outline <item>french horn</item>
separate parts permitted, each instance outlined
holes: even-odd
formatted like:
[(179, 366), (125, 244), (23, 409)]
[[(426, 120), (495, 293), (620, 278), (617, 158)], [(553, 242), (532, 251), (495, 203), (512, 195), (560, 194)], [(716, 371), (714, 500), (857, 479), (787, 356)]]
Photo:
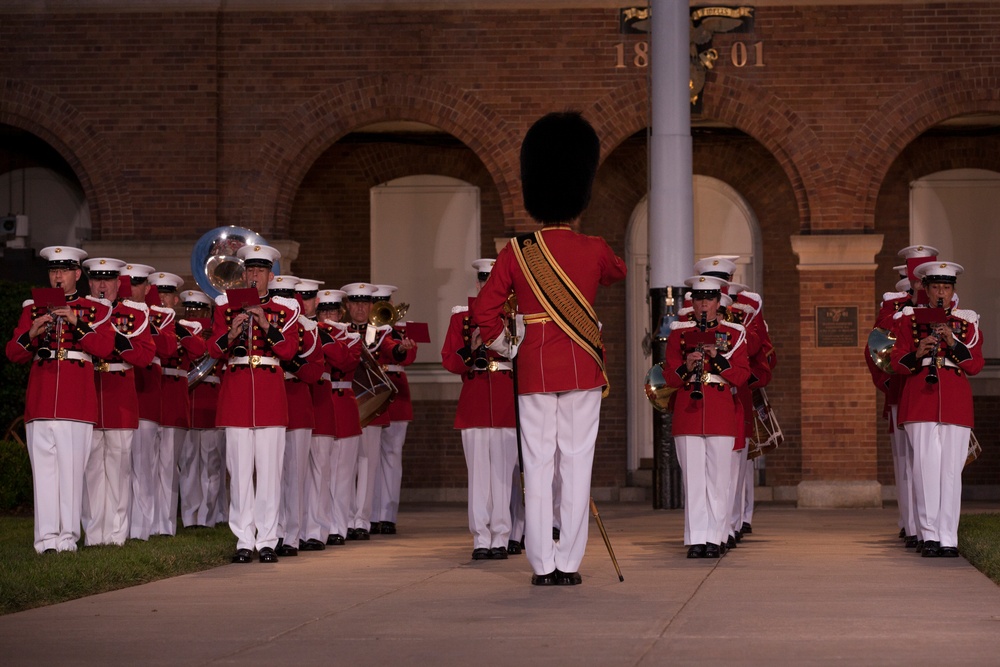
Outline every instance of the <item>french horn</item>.
[(659, 363), (655, 363), (646, 374), (644, 387), (646, 396), (653, 408), (660, 412), (668, 412), (670, 408), (670, 402), (673, 395), (678, 389), (668, 385), (663, 375), (663, 366)]
[[(195, 244), (191, 258), (191, 268), (195, 281), (205, 294), (214, 300), (228, 289), (244, 287), (244, 262), (236, 255), (240, 248), (249, 245), (267, 245), (267, 241), (261, 236), (250, 229), (234, 226), (221, 226), (206, 232)], [(188, 383), (191, 388), (211, 373), (217, 360), (206, 355), (192, 365), (188, 373)], [(279, 263), (275, 262), (272, 271), (276, 274), (280, 273)]]
[(879, 369), (885, 373), (890, 374), (894, 373), (891, 366), (891, 352), (896, 340), (894, 334), (889, 330), (881, 328), (876, 328), (869, 334), (867, 346), (868, 352), (872, 360)]
[(386, 300), (373, 302), (370, 311), (368, 323), (374, 326), (394, 325), (406, 315), (409, 305), (406, 303), (401, 303), (397, 306)]

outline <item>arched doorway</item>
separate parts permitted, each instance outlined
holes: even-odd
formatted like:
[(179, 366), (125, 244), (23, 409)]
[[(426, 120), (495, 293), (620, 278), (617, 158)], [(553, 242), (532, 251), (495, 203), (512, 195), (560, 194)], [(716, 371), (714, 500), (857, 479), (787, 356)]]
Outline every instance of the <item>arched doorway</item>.
[[(628, 266), (626, 315), (627, 319), (626, 348), (628, 388), (628, 473), (651, 468), (653, 453), (652, 409), (643, 392), (644, 377), (651, 364), (650, 339), (650, 305), (648, 299), (648, 205), (646, 197), (633, 210), (626, 235), (626, 262)], [(748, 285), (751, 290), (759, 293), (763, 284), (761, 233), (756, 216), (746, 200), (739, 192), (721, 180), (706, 176), (694, 175), (694, 204), (695, 259), (720, 254), (739, 255), (735, 280)]]

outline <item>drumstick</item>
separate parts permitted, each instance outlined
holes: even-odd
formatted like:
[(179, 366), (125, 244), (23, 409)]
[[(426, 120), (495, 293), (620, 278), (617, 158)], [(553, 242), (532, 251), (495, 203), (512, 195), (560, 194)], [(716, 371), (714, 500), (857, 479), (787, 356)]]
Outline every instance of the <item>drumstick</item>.
[(607, 533), (593, 498), (591, 496), (590, 500), (590, 504), (593, 515), (595, 517), (597, 524), (617, 573), (620, 582), (624, 582), (624, 579), (617, 561)]

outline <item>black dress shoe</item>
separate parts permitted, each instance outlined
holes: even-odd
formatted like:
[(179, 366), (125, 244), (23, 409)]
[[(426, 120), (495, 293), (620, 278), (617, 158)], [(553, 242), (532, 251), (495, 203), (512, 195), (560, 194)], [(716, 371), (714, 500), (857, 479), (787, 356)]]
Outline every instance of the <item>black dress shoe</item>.
[(327, 537), (326, 545), (334, 546), (337, 545), (345, 545), (345, 539), (342, 535), (336, 534), (332, 534)]
[(738, 544), (742, 541), (743, 537), (742, 531), (736, 531), (734, 535), (735, 540)]
[(553, 527), (552, 532), (552, 538), (555, 542), (560, 540), (560, 528), (558, 527)]
[(940, 556), (940, 546), (939, 542), (929, 540), (924, 542), (921, 552), (921, 557), (936, 557)]
[(917, 548), (918, 540), (916, 536), (906, 536), (904, 544), (904, 548), (909, 549), (913, 549)]
[(317, 539), (311, 538), (305, 541), (300, 540), (299, 547), (299, 551), (320, 551), (325, 550), (325, 544)]
[(516, 541), (510, 540), (508, 543), (507, 550), (508, 554), (513, 555), (520, 555), (522, 552), (522, 547), (520, 543)]
[(475, 548), (472, 553), (472, 560), (487, 560), (491, 558), (491, 553), (489, 549), (485, 548)]
[[(298, 549), (288, 544), (282, 544), (273, 551), (279, 556), (284, 557), (292, 557), (298, 555)], [(263, 560), (263, 549), (261, 553), (261, 557)], [(261, 562), (266, 562), (262, 560)]]
[(359, 528), (355, 530), (355, 540), (365, 541), (370, 540), (370, 534), (368, 530)]
[(578, 585), (582, 583), (582, 576), (577, 572), (563, 572), (557, 569), (555, 573), (557, 585)]
[(54, 554), (58, 551), (54, 548), (48, 548), (43, 551), (43, 554)]
[(740, 531), (743, 535), (752, 534), (752, 529), (751, 524), (747, 523), (748, 522), (743, 522)]
[(378, 522), (371, 522), (369, 530), (370, 534), (379, 534), (380, 532), (381, 524)]
[(490, 550), (490, 558), (496, 560), (504, 560), (508, 558), (507, 552), (504, 547), (495, 547)]
[[(396, 524), (392, 522), (384, 521), (380, 523), (380, 533), (387, 535), (395, 535), (397, 531), (396, 528)], [(374, 526), (372, 532), (375, 532)]]
[(707, 543), (705, 546), (705, 558), (720, 558), (720, 546), (712, 543)]
[(687, 554), (687, 558), (691, 559), (696, 558), (704, 558), (706, 554), (706, 545), (702, 544), (697, 544), (689, 547)]
[(726, 543), (727, 549), (735, 549), (737, 545), (737, 541), (734, 535), (730, 535)]
[(557, 570), (550, 573), (541, 575), (537, 574), (533, 574), (531, 578), (531, 584), (538, 586), (550, 586), (557, 585)]
[(278, 556), (271, 547), (265, 547), (258, 552), (257, 557), (261, 563), (278, 563)]
[(901, 528), (899, 532), (898, 536), (900, 539), (904, 539), (907, 537), (905, 528)]
[(349, 540), (354, 540), (358, 539), (357, 537), (356, 530), (353, 528), (348, 528), (347, 533), (346, 539)]
[(249, 549), (238, 549), (232, 558), (232, 563), (250, 563), (252, 560), (252, 551)]
[(939, 551), (939, 556), (942, 557), (955, 558), (959, 557), (959, 552), (957, 547), (941, 547)]
[(915, 549), (917, 553), (921, 553), (923, 549), (924, 544), (924, 540), (918, 540)]
[(728, 547), (726, 542), (724, 540), (723, 542), (719, 544), (719, 556), (721, 557), (725, 555), (728, 551)]

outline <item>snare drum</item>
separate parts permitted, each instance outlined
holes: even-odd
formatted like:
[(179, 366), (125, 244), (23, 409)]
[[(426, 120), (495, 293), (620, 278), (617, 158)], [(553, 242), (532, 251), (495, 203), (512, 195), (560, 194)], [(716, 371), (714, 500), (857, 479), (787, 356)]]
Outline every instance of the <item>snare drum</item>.
[(750, 441), (747, 455), (748, 459), (752, 460), (777, 448), (784, 440), (782, 432), (763, 388), (752, 389), (752, 400), (754, 420), (753, 430), (750, 436)]
[(363, 428), (387, 410), (391, 399), (397, 394), (397, 389), (385, 372), (366, 348), (362, 347), (361, 359), (353, 378), (353, 388), (359, 412), (360, 423)]
[(970, 429), (970, 437), (967, 458), (964, 465), (968, 465), (978, 458), (982, 451), (980, 444), (974, 433)]

